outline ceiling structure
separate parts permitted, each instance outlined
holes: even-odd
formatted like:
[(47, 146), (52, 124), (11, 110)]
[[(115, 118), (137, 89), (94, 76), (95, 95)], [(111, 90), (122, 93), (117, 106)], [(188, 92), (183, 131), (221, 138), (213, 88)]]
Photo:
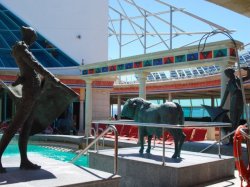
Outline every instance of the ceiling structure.
[[(218, 5), (236, 12), (245, 16), (250, 17), (250, 2), (245, 0), (207, 0), (207, 1)], [(172, 97), (176, 99), (180, 99), (203, 98), (210, 98), (214, 97), (216, 98), (220, 98), (220, 88), (217, 89), (197, 91), (181, 92), (172, 93)], [(175, 9), (175, 11), (179, 11), (185, 14), (182, 16), (190, 16), (190, 12), (183, 12), (183, 10), (168, 4), (164, 1), (158, 0), (154, 0), (157, 2), (170, 7), (170, 15), (172, 9)], [(168, 94), (164, 93), (159, 93), (161, 94), (154, 94), (150, 95), (150, 94), (147, 95), (147, 99), (153, 99), (166, 98)], [(246, 86), (245, 85), (245, 89), (246, 97), (247, 101), (250, 101), (250, 86), (248, 82)], [(157, 81), (157, 76), (156, 77), (153, 71), (151, 72), (147, 79), (149, 80), (146, 80), (150, 82), (153, 81)], [(240, 61), (241, 59), (241, 63), (244, 63), (248, 64), (249, 62), (247, 57), (250, 56), (247, 54), (242, 56), (241, 55)], [(120, 16), (124, 20), (129, 20), (131, 25), (132, 23), (133, 25), (133, 20), (131, 17), (131, 21), (129, 16), (125, 14), (127, 16), (121, 15), (125, 12), (121, 13), (119, 12)], [(140, 36), (142, 37), (147, 36), (147, 30), (143, 30), (145, 31), (140, 35), (137, 35), (137, 39), (139, 40)], [(112, 95), (111, 99), (111, 103), (116, 103), (117, 101), (116, 95)], [(129, 97), (136, 97), (139, 95), (128, 95), (126, 96), (124, 95), (121, 97), (125, 97), (124, 100)], [(134, 1), (124, 0), (126, 2), (135, 6), (135, 3), (130, 3)], [(114, 23), (116, 20), (119, 24), (119, 19), (115, 20), (110, 19), (110, 23)], [(198, 20), (202, 20), (198, 16), (194, 15), (191, 15), (192, 18), (199, 18)], [(145, 47), (144, 48), (144, 53), (146, 53), (146, 49), (148, 49), (145, 44), (141, 46)], [(155, 14), (149, 12), (147, 16), (155, 16)], [(210, 22), (207, 24), (214, 27), (215, 25), (216, 24)], [(122, 42), (122, 38), (121, 34), (119, 38), (118, 36), (118, 41)], [(109, 29), (113, 31), (113, 34), (116, 33), (114, 29)], [(188, 32), (182, 31), (183, 35), (184, 33), (189, 34)], [(160, 18), (158, 14), (156, 14), (156, 18)], [(160, 73), (161, 72), (155, 72), (158, 75), (160, 75)], [(220, 73), (220, 70), (217, 71), (214, 73)], [(116, 37), (120, 34), (117, 32)], [(158, 76), (159, 77), (163, 80), (162, 76)], [(189, 75), (185, 75), (184, 78), (188, 76)], [(146, 11), (145, 8), (143, 11), (147, 12)], [(120, 52), (121, 54), (121, 49), (122, 47), (120, 48)], [(169, 76), (173, 77), (172, 76), (171, 73)], [(143, 15), (140, 16), (143, 18)], [(119, 46), (124, 46), (125, 45), (121, 45)], [(136, 5), (137, 7), (138, 9), (138, 5)], [(177, 69), (176, 72), (178, 74)], [(168, 76), (165, 77), (169, 78)], [(164, 41), (159, 42), (160, 43)], [(188, 79), (185, 80), (188, 81)], [(194, 34), (193, 32), (192, 35)], [(171, 41), (171, 36), (170, 39)]]
[(250, 1), (248, 0), (207, 0), (207, 1), (218, 5), (231, 10), (238, 13), (248, 17), (250, 18)]
[[(113, 47), (112, 50), (116, 50), (117, 57), (111, 56), (108, 58), (112, 59), (124, 57), (128, 54), (124, 55), (124, 51), (132, 47), (137, 47), (137, 53), (135, 54), (130, 50), (129, 56), (135, 55), (139, 53), (144, 54), (161, 50), (167, 50), (198, 44), (204, 35), (216, 30), (225, 31), (229, 33), (235, 32), (224, 27), (192, 13), (182, 8), (176, 7), (163, 0), (151, 0), (152, 6), (146, 6), (138, 0), (116, 0), (109, 4), (109, 23), (108, 27), (109, 33), (109, 42), (112, 42)], [(200, 30), (195, 30), (191, 27), (187, 26), (185, 22), (192, 24), (199, 25)], [(181, 23), (177, 21), (175, 21), (181, 18), (186, 21)], [(154, 7), (159, 7), (156, 11)]]

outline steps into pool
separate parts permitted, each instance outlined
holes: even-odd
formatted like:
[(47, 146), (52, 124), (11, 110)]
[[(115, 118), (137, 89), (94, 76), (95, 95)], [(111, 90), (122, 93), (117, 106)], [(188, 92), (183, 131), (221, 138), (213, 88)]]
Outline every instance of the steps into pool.
[(83, 167), (79, 167), (72, 164), (44, 157), (40, 155), (34, 154), (29, 154), (30, 160), (33, 162), (42, 166), (40, 170), (19, 170), (20, 159), (19, 155), (13, 156), (3, 157), (2, 161), (3, 165), (7, 169), (7, 173), (0, 174), (0, 185), (7, 186), (16, 186), (20, 187), (35, 186), (35, 187), (42, 186), (50, 187), (59, 186), (67, 186), (100, 187), (108, 187), (106, 186), (114, 187), (118, 187), (120, 180), (120, 176), (105, 172), (100, 171), (93, 169)]

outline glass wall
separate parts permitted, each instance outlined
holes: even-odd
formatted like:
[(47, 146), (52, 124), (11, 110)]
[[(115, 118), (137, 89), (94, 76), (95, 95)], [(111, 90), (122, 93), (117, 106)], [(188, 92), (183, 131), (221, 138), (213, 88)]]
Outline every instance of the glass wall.
[[(184, 112), (184, 116), (187, 117), (200, 118), (205, 117), (209, 117), (209, 115), (206, 110), (202, 107), (202, 105), (206, 105), (211, 106), (212, 104), (212, 102), (210, 98), (205, 98), (201, 99), (174, 99), (173, 102), (179, 103), (182, 107)], [(220, 105), (220, 98), (216, 98), (215, 100), (214, 98), (214, 105), (215, 107)]]

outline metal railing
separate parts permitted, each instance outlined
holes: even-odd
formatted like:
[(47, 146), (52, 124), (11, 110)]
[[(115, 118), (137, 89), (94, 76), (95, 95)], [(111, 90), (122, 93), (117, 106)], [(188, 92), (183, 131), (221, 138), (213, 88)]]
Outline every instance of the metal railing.
[(248, 140), (250, 140), (250, 136), (247, 132), (243, 131), (247, 129), (241, 129), (240, 131), (243, 137), (244, 137)]
[[(96, 129), (92, 127), (91, 130), (91, 134), (92, 136), (92, 131), (95, 138), (96, 138), (99, 133), (99, 132), (103, 132), (105, 130), (101, 128), (97, 128), (97, 131)], [(95, 146), (94, 150), (98, 152), (99, 150), (99, 145), (98, 140), (95, 144)], [(104, 137), (103, 135), (102, 142), (102, 146), (104, 149), (105, 141)], [(88, 144), (88, 139), (87, 141), (87, 146)]]
[(220, 159), (221, 157), (221, 142), (227, 138), (228, 138), (234, 134), (235, 132), (235, 130), (222, 137), (221, 136), (221, 128), (219, 131), (219, 140), (216, 141), (212, 144), (208, 146), (199, 152), (202, 153), (204, 152), (213, 146), (217, 144), (218, 144), (218, 154)]
[(114, 172), (112, 173), (117, 174), (118, 170), (118, 132), (115, 126), (113, 125), (111, 125), (109, 126), (99, 135), (83, 150), (69, 162), (72, 163), (73, 163), (80, 158), (80, 156), (84, 154), (101, 138), (107, 133), (111, 130), (113, 131), (115, 135), (114, 148)]
[[(215, 122), (201, 122), (187, 121), (182, 125), (163, 124), (151, 123), (142, 123), (136, 122), (132, 120), (118, 120), (114, 121), (106, 120), (95, 120), (91, 122), (97, 124), (104, 124), (112, 126), (113, 125), (127, 125), (134, 126), (155, 127), (162, 128), (162, 130), (163, 142), (165, 142), (165, 138), (164, 133), (166, 129), (177, 129), (188, 128), (207, 127), (217, 127), (220, 129), (224, 127), (231, 127), (231, 124), (229, 123)], [(165, 143), (164, 143), (163, 144), (163, 153), (162, 158), (163, 164), (161, 165), (165, 165)], [(221, 157), (221, 150), (220, 142), (218, 145), (218, 155), (220, 159)], [(220, 135), (219, 140), (220, 138), (219, 142), (221, 141), (221, 135)], [(222, 138), (223, 140), (224, 138), (224, 137)]]

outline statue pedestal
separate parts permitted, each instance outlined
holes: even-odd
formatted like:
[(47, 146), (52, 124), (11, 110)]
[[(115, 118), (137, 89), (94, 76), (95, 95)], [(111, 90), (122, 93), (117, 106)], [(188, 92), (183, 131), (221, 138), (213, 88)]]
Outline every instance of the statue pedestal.
[[(128, 148), (120, 148), (118, 151), (119, 156), (118, 161), (118, 174), (122, 177), (121, 182), (121, 187), (138, 186), (148, 187), (155, 186), (182, 187), (193, 186), (207, 182), (234, 176), (234, 159), (230, 156), (222, 156), (221, 160), (217, 155), (199, 153), (186, 151), (182, 151), (181, 154), (182, 159), (172, 159), (171, 157), (174, 151), (173, 149), (166, 149), (166, 158), (165, 156), (166, 166), (162, 166), (162, 148), (155, 148), (151, 150), (151, 155), (144, 154), (143, 157), (138, 154), (139, 148), (137, 147), (132, 147)], [(114, 152), (112, 148), (107, 150), (103, 150), (98, 153), (90, 153), (89, 163), (90, 167), (104, 171), (113, 172)]]

